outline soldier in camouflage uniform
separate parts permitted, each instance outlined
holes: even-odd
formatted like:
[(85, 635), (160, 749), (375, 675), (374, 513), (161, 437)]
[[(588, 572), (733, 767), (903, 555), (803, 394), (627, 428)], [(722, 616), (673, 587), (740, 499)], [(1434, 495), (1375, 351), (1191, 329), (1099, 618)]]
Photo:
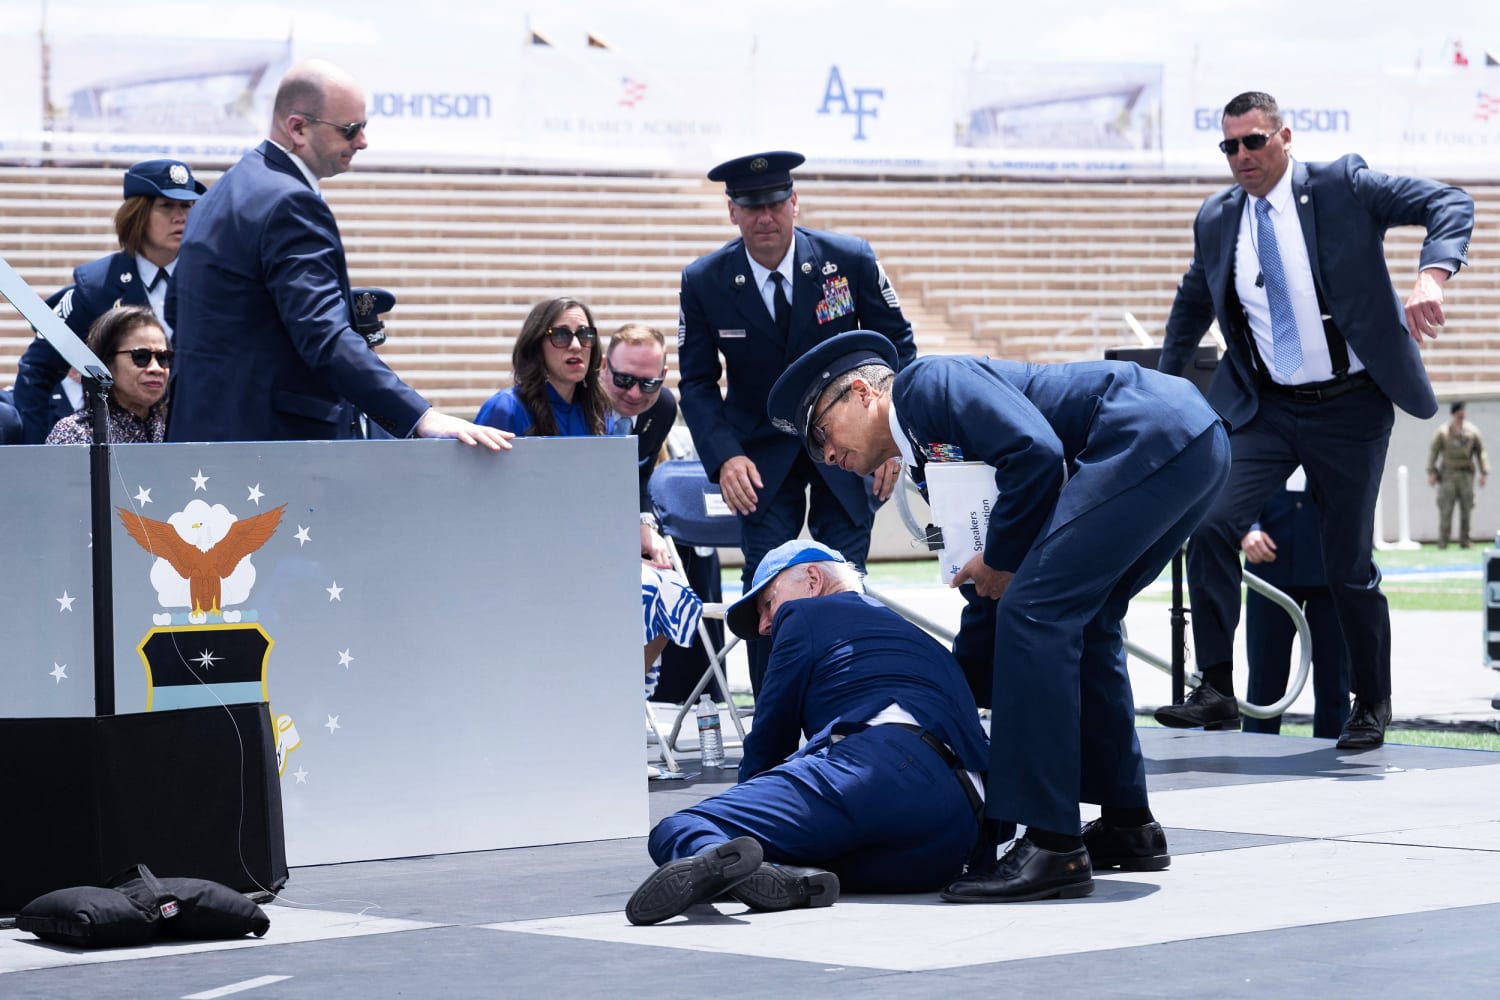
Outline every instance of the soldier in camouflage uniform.
[(1439, 548), (1446, 548), (1450, 537), (1451, 516), (1456, 502), (1459, 508), (1459, 545), (1464, 548), (1469, 548), (1470, 515), (1474, 504), (1474, 480), (1477, 466), (1480, 487), (1485, 485), (1489, 467), (1480, 431), (1473, 425), (1465, 422), (1465, 403), (1456, 400), (1450, 407), (1451, 420), (1439, 428), (1432, 439), (1427, 467), (1429, 485), (1438, 486), (1439, 532)]

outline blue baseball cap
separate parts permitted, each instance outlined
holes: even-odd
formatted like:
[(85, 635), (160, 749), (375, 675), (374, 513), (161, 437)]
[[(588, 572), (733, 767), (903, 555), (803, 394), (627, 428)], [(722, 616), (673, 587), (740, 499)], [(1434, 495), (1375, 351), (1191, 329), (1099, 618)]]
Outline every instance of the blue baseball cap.
[(707, 178), (712, 181), (723, 181), (726, 186), (726, 195), (737, 205), (748, 208), (783, 202), (793, 194), (793, 181), (789, 171), (805, 162), (803, 154), (787, 151), (771, 151), (741, 157), (721, 163), (708, 172)]
[(767, 553), (756, 569), (750, 589), (737, 601), (730, 606), (726, 614), (726, 622), (733, 633), (743, 639), (759, 638), (759, 613), (756, 602), (759, 593), (782, 571), (795, 565), (817, 562), (848, 562), (841, 554), (822, 543), (805, 539), (794, 539), (778, 546)]
[(842, 374), (866, 364), (880, 364), (894, 371), (898, 365), (897, 351), (893, 342), (885, 335), (863, 330), (856, 330), (836, 335), (819, 344), (792, 363), (775, 382), (767, 398), (767, 412), (773, 426), (781, 432), (799, 437), (812, 458), (819, 463), (823, 463), (823, 451), (810, 441), (808, 432), (814, 408), (828, 386)]
[(194, 178), (190, 168), (183, 162), (173, 159), (155, 159), (136, 163), (129, 168), (124, 177), (123, 191), (126, 198), (141, 195), (191, 202), (196, 200), (206, 192), (206, 186)]

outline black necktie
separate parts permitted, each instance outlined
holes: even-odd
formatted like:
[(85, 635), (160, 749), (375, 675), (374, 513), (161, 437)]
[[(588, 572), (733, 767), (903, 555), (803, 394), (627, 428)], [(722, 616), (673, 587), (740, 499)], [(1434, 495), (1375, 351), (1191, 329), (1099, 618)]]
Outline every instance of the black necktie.
[(783, 275), (779, 272), (771, 272), (770, 277), (775, 286), (773, 297), (774, 305), (774, 318), (777, 329), (783, 341), (789, 336), (790, 322), (790, 305), (786, 295)]
[(148, 285), (148, 293), (152, 292), (160, 285), (165, 286), (169, 280), (169, 275), (165, 268), (159, 268), (156, 275)]

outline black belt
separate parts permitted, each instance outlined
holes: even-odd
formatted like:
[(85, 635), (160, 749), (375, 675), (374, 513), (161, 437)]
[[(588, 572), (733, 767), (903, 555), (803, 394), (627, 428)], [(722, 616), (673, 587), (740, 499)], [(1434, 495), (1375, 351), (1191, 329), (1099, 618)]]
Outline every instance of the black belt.
[[(976, 816), (982, 815), (984, 804), (967, 770), (952, 749), (934, 734), (918, 725), (900, 722), (880, 723), (917, 734), (923, 743), (935, 751), (955, 775)], [(835, 739), (861, 732), (874, 727), (867, 723), (840, 723), (832, 731)]]
[(1283, 385), (1266, 379), (1261, 382), (1262, 391), (1275, 396), (1302, 402), (1320, 402), (1332, 400), (1349, 392), (1374, 384), (1374, 380), (1367, 371), (1363, 370), (1355, 373), (1334, 378), (1327, 381), (1294, 385)]

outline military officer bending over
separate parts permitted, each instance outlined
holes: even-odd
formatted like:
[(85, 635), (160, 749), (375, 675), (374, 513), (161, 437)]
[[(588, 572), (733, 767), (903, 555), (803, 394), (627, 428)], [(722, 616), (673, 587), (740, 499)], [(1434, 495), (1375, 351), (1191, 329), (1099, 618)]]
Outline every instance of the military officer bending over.
[[(992, 662), (993, 716), (986, 813), (996, 826), (1011, 821), (1028, 827), (998, 861), (951, 884), (942, 898), (956, 902), (1002, 902), (1090, 894), (1093, 866), (1160, 870), (1170, 863), (1165, 838), (1150, 812), (1120, 627), (1130, 598), (1159, 573), (1211, 504), (1230, 470), (1227, 436), (1216, 415), (1189, 382), (1118, 361), (1044, 365), (951, 356), (920, 358), (898, 373), (895, 350), (886, 338), (855, 331), (830, 339), (796, 361), (774, 386), (767, 405), (775, 425), (800, 437), (817, 460), (863, 474), (899, 455), (921, 482), (933, 460), (967, 460), (992, 466), (998, 491), (981, 550), (954, 576), (969, 601), (955, 646), (960, 662)], [(1102, 805), (1102, 818), (1080, 832), (1080, 800)]]

